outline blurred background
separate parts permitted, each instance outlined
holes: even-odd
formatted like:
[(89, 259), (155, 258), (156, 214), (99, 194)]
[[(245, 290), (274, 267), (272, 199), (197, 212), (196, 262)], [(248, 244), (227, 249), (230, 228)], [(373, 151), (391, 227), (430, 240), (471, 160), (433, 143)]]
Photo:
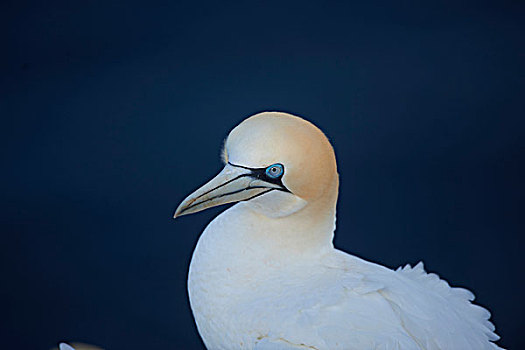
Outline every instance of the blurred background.
[(489, 308), (504, 348), (525, 348), (523, 255), (525, 198), (524, 3), (519, 1), (460, 2), (407, 2), (344, 4), (321, 2), (241, 2), (107, 1), (3, 1), (0, 5), (0, 21), (3, 53), (0, 57), (1, 170), (0, 174), (1, 304), (0, 348), (49, 349), (62, 340), (90, 343), (110, 349), (199, 349), (203, 348), (193, 321), (186, 293), (186, 276), (191, 254), (201, 231), (224, 207), (173, 220), (172, 213), (182, 199), (221, 169), (220, 147), (229, 130), (247, 116), (265, 110), (282, 110), (303, 116), (318, 125), (331, 139), (338, 157), (341, 186), (335, 243), (339, 248), (393, 268), (423, 260), (428, 271), (437, 272), (452, 285), (472, 289), (479, 304)]

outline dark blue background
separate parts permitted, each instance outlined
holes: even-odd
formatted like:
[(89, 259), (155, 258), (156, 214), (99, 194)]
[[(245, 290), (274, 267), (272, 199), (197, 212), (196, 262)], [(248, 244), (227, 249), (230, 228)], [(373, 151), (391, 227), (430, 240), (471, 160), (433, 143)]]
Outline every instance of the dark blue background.
[(48, 349), (61, 340), (76, 340), (102, 345), (109, 349), (189, 349), (201, 347), (188, 304), (185, 284), (190, 255), (201, 230), (223, 207), (175, 220), (170, 219), (180, 200), (220, 170), (219, 150), (226, 133), (246, 116), (262, 110), (284, 110), (307, 117), (325, 131), (336, 148), (341, 179), (336, 245), (344, 250), (391, 267), (423, 260), (428, 270), (436, 272), (453, 284), (473, 289), (480, 304), (490, 308), (504, 347), (525, 348), (523, 316), (525, 312), (523, 262), (525, 191), (524, 90), (524, 5), (518, 1), (497, 1), (473, 5), (420, 2), (395, 2), (391, 4), (339, 5), (324, 3), (213, 2), (201, 3), (162, 2), (64, 1), (4, 1), (0, 6), (2, 45), (0, 86), (1, 142), (1, 303), (0, 348), (17, 345), (16, 349)]

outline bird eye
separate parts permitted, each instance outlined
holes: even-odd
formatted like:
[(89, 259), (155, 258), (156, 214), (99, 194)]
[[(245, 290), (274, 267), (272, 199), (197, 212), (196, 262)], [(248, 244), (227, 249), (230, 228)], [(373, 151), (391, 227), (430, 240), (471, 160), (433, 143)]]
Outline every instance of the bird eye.
[(270, 177), (271, 178), (276, 178), (281, 177), (284, 171), (284, 168), (282, 164), (276, 163), (278, 164), (274, 164), (266, 168), (266, 175)]

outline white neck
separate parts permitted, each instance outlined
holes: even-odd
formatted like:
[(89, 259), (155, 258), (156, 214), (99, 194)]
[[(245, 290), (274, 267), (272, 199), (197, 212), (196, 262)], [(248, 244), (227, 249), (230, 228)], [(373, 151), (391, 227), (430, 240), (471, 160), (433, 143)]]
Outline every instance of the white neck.
[(263, 250), (286, 256), (293, 254), (304, 254), (315, 253), (332, 246), (333, 233), (335, 228), (335, 208), (321, 212), (315, 206), (307, 205), (305, 208), (291, 215), (285, 217), (275, 218), (268, 217), (257, 213), (245, 207), (238, 208), (242, 210), (243, 220), (247, 220), (254, 229), (250, 230), (244, 232), (244, 240), (248, 241), (259, 246)]
[[(206, 259), (210, 269), (214, 270), (220, 266), (242, 266), (260, 269), (270, 262), (272, 266), (282, 266), (292, 261), (296, 262), (305, 261), (301, 258), (310, 259), (314, 256), (322, 255), (333, 248), (332, 241), (335, 228), (335, 203), (337, 191), (334, 196), (330, 196), (327, 200), (310, 203), (300, 210), (288, 216), (274, 218), (266, 216), (255, 211), (246, 203), (239, 203), (221, 214), (211, 222), (202, 234), (195, 252), (195, 257), (201, 256)], [(201, 266), (205, 271), (208, 267)]]
[(201, 335), (205, 341), (214, 337), (214, 329), (208, 320), (213, 319), (214, 323), (227, 328), (230, 322), (227, 316), (235, 307), (236, 300), (240, 300), (255, 293), (263, 293), (269, 281), (282, 274), (284, 268), (289, 271), (304, 271), (304, 265), (315, 266), (319, 259), (333, 251), (332, 239), (335, 226), (335, 203), (338, 192), (334, 191), (334, 195), (323, 202), (309, 203), (300, 210), (288, 216), (273, 218), (259, 213), (245, 203), (238, 203), (215, 218), (207, 227), (201, 236), (193, 255), (188, 278), (188, 286), (191, 306)]

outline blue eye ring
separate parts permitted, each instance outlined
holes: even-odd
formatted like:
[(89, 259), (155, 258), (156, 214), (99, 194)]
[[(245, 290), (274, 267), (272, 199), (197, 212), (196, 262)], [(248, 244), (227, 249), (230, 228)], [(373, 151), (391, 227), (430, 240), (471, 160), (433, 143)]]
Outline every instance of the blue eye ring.
[(266, 175), (271, 178), (274, 179), (278, 178), (282, 176), (284, 172), (284, 166), (278, 162), (267, 167), (265, 170)]

